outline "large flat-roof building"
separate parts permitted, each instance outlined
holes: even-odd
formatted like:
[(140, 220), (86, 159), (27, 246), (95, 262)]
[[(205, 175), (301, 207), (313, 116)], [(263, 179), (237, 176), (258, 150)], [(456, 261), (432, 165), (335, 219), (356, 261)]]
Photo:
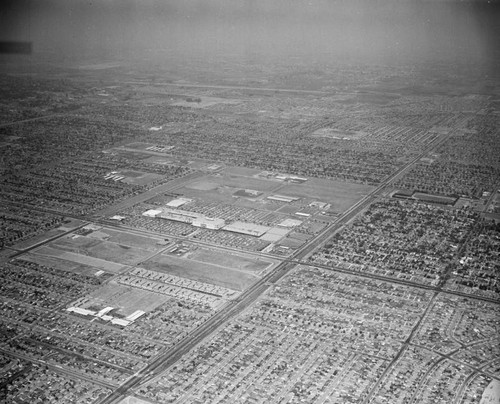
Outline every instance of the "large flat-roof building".
[(226, 224), (224, 219), (216, 218), (211, 218), (199, 213), (186, 211), (178, 209), (172, 209), (168, 207), (165, 207), (160, 209), (149, 210), (143, 213), (143, 216), (151, 217), (155, 217), (168, 220), (177, 221), (193, 225), (193, 226), (217, 230), (221, 228)]
[(222, 229), (228, 231), (238, 233), (245, 234), (258, 237), (270, 230), (270, 227), (246, 222), (236, 221), (226, 226)]

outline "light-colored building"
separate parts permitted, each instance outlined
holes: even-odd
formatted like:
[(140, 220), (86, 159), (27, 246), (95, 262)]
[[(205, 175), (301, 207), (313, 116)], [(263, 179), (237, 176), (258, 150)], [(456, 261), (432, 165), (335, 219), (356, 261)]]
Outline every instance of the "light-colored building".
[(155, 217), (162, 213), (162, 211), (160, 210), (151, 209), (146, 211), (141, 215), (148, 217)]
[(222, 228), (225, 224), (225, 220), (219, 218), (199, 217), (195, 219), (194, 219), (192, 223), (193, 226), (204, 228), (212, 229), (216, 230)]
[(270, 227), (246, 222), (237, 221), (228, 225), (223, 228), (224, 230), (233, 232), (238, 233), (259, 237), (261, 236), (269, 230), (270, 230)]
[(174, 208), (177, 208), (187, 203), (192, 202), (192, 199), (186, 198), (176, 198), (176, 199), (169, 201), (166, 205), (166, 206)]
[(288, 203), (289, 203), (297, 200), (301, 198), (295, 197), (280, 195), (279, 195), (275, 194), (277, 195), (272, 195), (267, 197), (267, 199), (277, 201)]

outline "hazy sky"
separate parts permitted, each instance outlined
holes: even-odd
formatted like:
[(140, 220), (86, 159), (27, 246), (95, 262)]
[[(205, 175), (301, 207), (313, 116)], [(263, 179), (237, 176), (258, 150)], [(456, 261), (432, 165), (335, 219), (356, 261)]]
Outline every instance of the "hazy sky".
[(123, 57), (140, 56), (145, 49), (163, 49), (205, 56), (224, 55), (287, 56), (293, 54), (305, 57), (324, 54), (331, 58), (347, 56), (368, 60), (372, 58), (387, 62), (408, 58), (418, 60), (429, 58), (457, 59), (484, 62), (498, 57), (499, 1), (404, 0), (76, 0), (4, 0), (0, 9), (0, 40), (32, 40), (34, 52), (52, 50), (61, 55), (78, 55), (82, 57)]

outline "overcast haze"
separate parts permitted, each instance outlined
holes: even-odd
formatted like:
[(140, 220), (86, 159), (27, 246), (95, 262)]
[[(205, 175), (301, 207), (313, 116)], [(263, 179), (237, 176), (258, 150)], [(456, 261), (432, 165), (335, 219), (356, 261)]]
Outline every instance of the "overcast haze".
[(458, 60), (493, 65), (498, 55), (498, 2), (474, 1), (352, 0), (129, 0), (66, 0), (38, 1), (17, 0), (3, 2), (0, 24), (1, 40), (19, 40), (32, 41), (34, 52), (55, 52), (59, 57), (78, 58), (139, 58), (149, 50), (165, 50), (200, 56), (230, 56), (238, 58), (281, 57), (292, 55), (325, 57), (332, 59), (346, 57), (362, 60), (389, 63), (435, 60)]

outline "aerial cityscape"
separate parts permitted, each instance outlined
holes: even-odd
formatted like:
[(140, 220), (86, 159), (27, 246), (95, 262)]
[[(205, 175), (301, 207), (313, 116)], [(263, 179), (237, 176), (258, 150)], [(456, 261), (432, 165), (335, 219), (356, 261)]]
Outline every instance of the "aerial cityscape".
[(369, 12), (365, 0), (254, 1), (116, 1), (9, 1), (0, 14), (0, 41), (21, 43), (0, 50), (0, 404), (74, 403), (83, 404), (243, 403), (380, 404), (500, 404), (500, 61), (497, 1), (379, 0)]

